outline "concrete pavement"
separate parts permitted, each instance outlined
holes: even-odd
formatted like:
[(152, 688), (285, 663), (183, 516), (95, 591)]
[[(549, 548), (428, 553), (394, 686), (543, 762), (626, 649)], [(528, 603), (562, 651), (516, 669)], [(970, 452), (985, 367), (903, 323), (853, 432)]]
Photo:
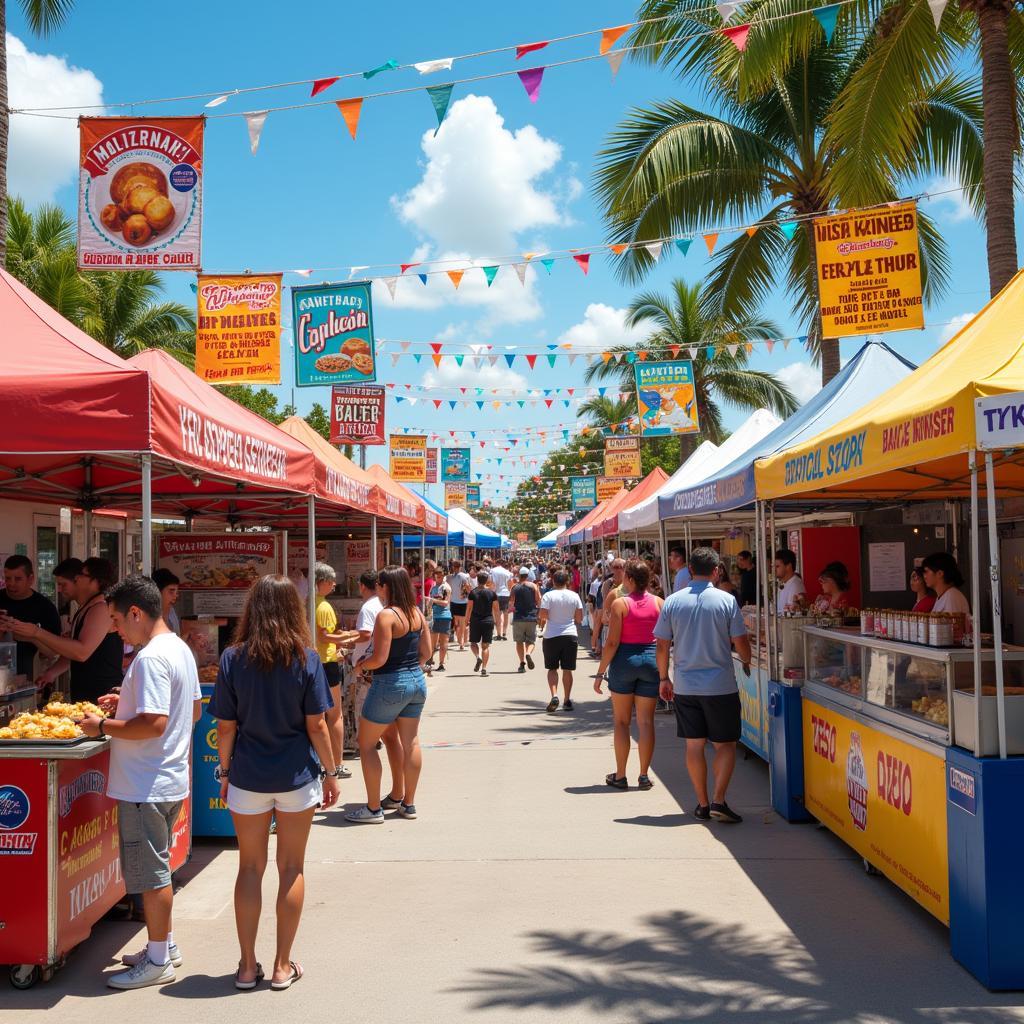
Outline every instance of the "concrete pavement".
[[(49, 984), (0, 996), (0, 1024), (25, 1024), (52, 1008), (63, 1024), (94, 1023), (100, 1013), (154, 1020), (265, 1021), (523, 1022), (527, 1024), (659, 1024), (665, 1022), (988, 1024), (1024, 1019), (1021, 997), (989, 994), (949, 957), (947, 931), (882, 878), (867, 876), (851, 851), (823, 829), (786, 824), (769, 809), (766, 767), (754, 757), (739, 763), (729, 802), (747, 818), (739, 827), (695, 822), (673, 718), (659, 715), (653, 791), (613, 791), (602, 780), (613, 765), (608, 701), (593, 694), (589, 657), (577, 675), (577, 711), (545, 715), (547, 692), (542, 669), (520, 676), (511, 641), (494, 645), (490, 678), (474, 676), (470, 652), (452, 652), (448, 674), (435, 673), (423, 723), (424, 769), (415, 822), (392, 817), (381, 827), (347, 825), (340, 812), (363, 801), (358, 766), (343, 788), (343, 808), (318, 815), (309, 844), (306, 910), (294, 953), (308, 974), (289, 992), (236, 993), (230, 982), (238, 958), (231, 902), (236, 860), (232, 844), (200, 839), (176, 899), (175, 934), (186, 960), (174, 984), (133, 993), (112, 993), (102, 982), (115, 957), (145, 941), (140, 923), (102, 923)], [(271, 866), (265, 887), (261, 959), (272, 960), (275, 877)]]

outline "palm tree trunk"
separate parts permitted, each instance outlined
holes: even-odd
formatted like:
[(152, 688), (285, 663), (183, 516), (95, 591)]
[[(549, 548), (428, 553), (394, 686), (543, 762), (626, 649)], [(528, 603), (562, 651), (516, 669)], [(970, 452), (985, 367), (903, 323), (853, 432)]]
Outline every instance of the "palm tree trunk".
[(0, 268), (6, 268), (7, 214), (7, 171), (9, 128), (7, 70), (5, 0), (0, 0)]
[(1019, 129), (1016, 116), (1016, 82), (1011, 66), (1008, 41), (1008, 13), (1011, 5), (1004, 0), (982, 0), (976, 6), (981, 42), (982, 87), (984, 137), (983, 175), (990, 295), (995, 296), (1018, 270), (1014, 214), (1014, 163), (1019, 144)]

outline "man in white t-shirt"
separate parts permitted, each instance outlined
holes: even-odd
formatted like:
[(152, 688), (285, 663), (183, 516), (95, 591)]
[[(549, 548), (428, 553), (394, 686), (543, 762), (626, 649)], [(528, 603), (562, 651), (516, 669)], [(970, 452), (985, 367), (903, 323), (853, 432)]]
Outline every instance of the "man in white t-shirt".
[(503, 641), (507, 639), (506, 635), (509, 618), (510, 585), (512, 578), (512, 574), (506, 566), (504, 560), (499, 559), (490, 572), (490, 584), (497, 596), (499, 605), (500, 617), (496, 624), (496, 640)]
[(100, 697), (100, 706), (114, 718), (86, 717), (80, 725), (87, 736), (110, 738), (110, 756), (107, 795), (117, 801), (122, 876), (129, 894), (141, 893), (149, 942), (143, 951), (121, 958), (128, 969), (108, 976), (109, 988), (132, 989), (172, 982), (182, 957), (173, 939), (170, 853), (176, 821), (190, 788), (190, 751), (193, 726), (201, 714), (201, 694), (194, 655), (184, 641), (170, 630), (164, 618), (160, 591), (153, 579), (135, 574), (119, 582), (106, 595), (111, 617), (121, 639), (139, 649), (127, 672), (118, 695)]
[(797, 609), (799, 605), (798, 598), (806, 593), (806, 588), (803, 580), (796, 572), (796, 557), (793, 551), (786, 549), (778, 549), (775, 554), (774, 570), (779, 586), (777, 602), (777, 607), (780, 614), (788, 609)]
[[(353, 666), (372, 651), (372, 639), (376, 618), (383, 608), (383, 604), (379, 595), (378, 574), (373, 569), (362, 573), (359, 579), (359, 591), (363, 602), (356, 617), (355, 628), (358, 633), (358, 637), (353, 644), (349, 660)], [(361, 673), (357, 672), (354, 708), (356, 720), (360, 717), (370, 683), (368, 675), (364, 679)]]
[(552, 575), (553, 588), (542, 596), (539, 614), (539, 621), (544, 633), (542, 647), (550, 695), (550, 700), (546, 709), (551, 714), (559, 707), (558, 691), (558, 673), (561, 668), (564, 702), (562, 706), (565, 711), (574, 710), (571, 694), (578, 649), (578, 626), (582, 623), (583, 607), (579, 594), (567, 588), (569, 576), (565, 569), (559, 569)]
[(451, 571), (445, 580), (451, 588), (450, 606), (452, 615), (453, 640), (459, 644), (459, 649), (464, 651), (467, 640), (467, 611), (468, 597), (473, 588), (472, 580), (464, 570), (460, 561), (455, 560), (451, 562)]

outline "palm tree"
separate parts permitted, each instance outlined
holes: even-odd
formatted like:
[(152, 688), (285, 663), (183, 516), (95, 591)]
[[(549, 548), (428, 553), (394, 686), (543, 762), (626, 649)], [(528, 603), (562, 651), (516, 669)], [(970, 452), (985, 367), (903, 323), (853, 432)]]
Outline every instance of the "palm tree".
[(624, 399), (598, 395), (589, 398), (578, 407), (578, 416), (589, 418), (593, 425), (612, 428), (616, 428), (621, 432), (629, 432), (623, 429), (629, 419), (636, 416), (637, 412), (635, 393), (631, 393), (633, 397)]
[[(717, 444), (727, 437), (722, 421), (722, 402), (750, 411), (765, 406), (784, 418), (796, 410), (797, 402), (789, 388), (771, 373), (748, 368), (747, 343), (780, 336), (778, 325), (750, 313), (734, 317), (709, 315), (707, 298), (700, 286), (673, 280), (669, 296), (649, 291), (641, 294), (630, 304), (626, 322), (628, 327), (651, 326), (650, 336), (633, 346), (621, 345), (610, 350), (617, 357), (631, 353), (645, 353), (650, 361), (677, 358), (686, 349), (697, 349), (693, 361), (695, 392), (701, 436)], [(626, 360), (610, 360), (588, 366), (585, 377), (588, 383), (618, 377), (621, 389), (633, 392), (628, 404), (631, 414), (636, 415), (634, 364)], [(680, 451), (681, 457), (696, 446), (694, 435), (682, 435)], [(716, 349), (713, 358), (707, 354), (709, 345)]]
[[(9, 125), (6, 39), (6, 0), (0, 0), (0, 266), (6, 265), (7, 221), (7, 173)], [(67, 17), (74, 4), (73, 0), (20, 0), (20, 5), (31, 28), (35, 33), (45, 35), (59, 27)]]
[[(633, 112), (612, 132), (597, 172), (595, 187), (615, 242), (628, 243), (694, 233), (715, 225), (793, 218), (793, 232), (783, 233), (776, 224), (745, 232), (718, 249), (706, 287), (710, 315), (731, 316), (762, 302), (784, 281), (796, 316), (806, 325), (811, 351), (821, 362), (823, 384), (837, 374), (840, 365), (838, 340), (821, 338), (811, 217), (841, 207), (881, 203), (898, 198), (900, 182), (916, 174), (959, 172), (967, 181), (981, 176), (980, 103), (972, 86), (951, 75), (905, 96), (903, 101), (916, 111), (915, 131), (902, 143), (906, 152), (900, 161), (875, 158), (886, 171), (873, 176), (869, 197), (856, 181), (864, 158), (851, 162), (847, 149), (833, 145), (827, 131), (845, 90), (874, 43), (838, 31), (828, 47), (813, 17), (772, 22), (751, 34), (744, 54), (720, 34), (706, 35), (690, 43), (668, 40), (721, 26), (720, 18), (701, 1), (646, 0), (637, 18), (666, 18), (637, 28), (634, 43), (664, 42), (641, 55), (706, 82), (713, 110), (703, 110), (672, 99)], [(935, 299), (948, 281), (947, 252), (931, 220), (919, 215), (925, 299)], [(619, 268), (624, 278), (637, 280), (655, 261), (644, 247), (626, 249)], [(756, 21), (757, 0), (744, 8), (744, 18)], [(787, 63), (773, 56), (786, 49)]]

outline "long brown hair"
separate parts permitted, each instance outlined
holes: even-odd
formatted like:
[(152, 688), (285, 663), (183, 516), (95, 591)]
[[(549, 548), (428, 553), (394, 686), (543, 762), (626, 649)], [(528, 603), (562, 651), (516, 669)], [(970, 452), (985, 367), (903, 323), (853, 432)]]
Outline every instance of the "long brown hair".
[(294, 583), (286, 575), (268, 574), (257, 580), (250, 590), (234, 638), (234, 644), (243, 648), (251, 660), (262, 669), (269, 670), (279, 666), (291, 664), (295, 659), (304, 660), (306, 648), (311, 647), (311, 636), (303, 605)]
[(379, 574), (379, 585), (384, 588), (387, 606), (397, 609), (404, 613), (411, 627), (413, 620), (413, 612), (418, 608), (409, 574), (403, 567), (391, 565), (384, 568)]

